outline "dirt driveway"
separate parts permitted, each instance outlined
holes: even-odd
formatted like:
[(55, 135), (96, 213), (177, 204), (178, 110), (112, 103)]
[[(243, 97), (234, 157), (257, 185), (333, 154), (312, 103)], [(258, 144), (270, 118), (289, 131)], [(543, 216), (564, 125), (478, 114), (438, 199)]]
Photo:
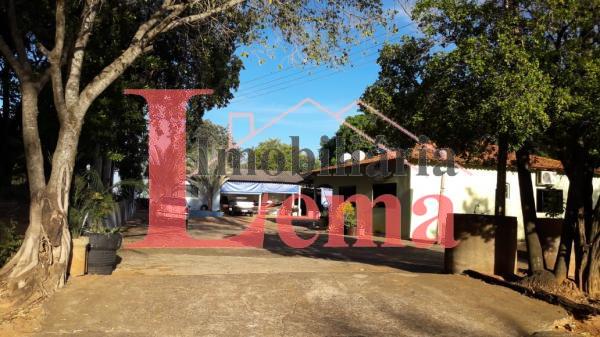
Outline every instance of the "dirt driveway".
[[(315, 246), (301, 250), (288, 249), (278, 241), (273, 224), (269, 224), (264, 249), (122, 249), (119, 253), (122, 260), (113, 276), (86, 276), (73, 279), (44, 305), (45, 315), (32, 335), (39, 336), (338, 336), (527, 336), (536, 331), (551, 329), (554, 321), (567, 316), (560, 308), (525, 297), (506, 289), (489, 285), (463, 276), (441, 274), (443, 255), (441, 251), (410, 248), (326, 249), (318, 242)], [(217, 238), (236, 233), (247, 224), (249, 218), (226, 218), (191, 223), (191, 235)], [(144, 227), (131, 227), (126, 241), (138, 240), (144, 236)], [(299, 232), (312, 233), (309, 229), (299, 228)]]

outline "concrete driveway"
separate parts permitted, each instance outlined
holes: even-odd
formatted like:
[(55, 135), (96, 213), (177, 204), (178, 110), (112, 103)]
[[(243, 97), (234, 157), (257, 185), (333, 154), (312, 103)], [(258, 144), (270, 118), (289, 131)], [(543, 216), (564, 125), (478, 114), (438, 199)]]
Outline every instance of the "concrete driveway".
[[(124, 249), (119, 252), (122, 261), (112, 276), (86, 276), (73, 279), (45, 304), (45, 316), (36, 334), (41, 336), (356, 336), (527, 336), (537, 331), (552, 329), (554, 321), (565, 317), (566, 313), (558, 307), (525, 297), (504, 288), (493, 286), (462, 276), (440, 274), (444, 254), (439, 250), (428, 250), (412, 248), (326, 249), (319, 243), (311, 248), (299, 250), (283, 247), (270, 223), (264, 249)], [(225, 236), (243, 229), (249, 218), (225, 218), (221, 220), (191, 222), (192, 235)], [(131, 227), (126, 242), (143, 238), (144, 227)], [(299, 232), (310, 234), (310, 230), (299, 228)]]

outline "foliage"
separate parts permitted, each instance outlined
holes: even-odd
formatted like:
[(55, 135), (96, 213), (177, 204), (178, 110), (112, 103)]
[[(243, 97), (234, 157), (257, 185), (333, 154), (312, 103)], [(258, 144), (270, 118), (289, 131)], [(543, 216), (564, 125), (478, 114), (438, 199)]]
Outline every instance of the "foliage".
[[(365, 91), (362, 99), (404, 126), (420, 134), (430, 134), (438, 146), (447, 147), (464, 156), (475, 155), (487, 146), (505, 139), (511, 148), (528, 150), (531, 144), (539, 150), (561, 159), (570, 183), (561, 251), (570, 252), (571, 238), (575, 238), (577, 279), (580, 287), (600, 291), (597, 285), (600, 274), (597, 261), (600, 257), (600, 237), (593, 214), (591, 180), (594, 169), (600, 166), (600, 114), (598, 110), (600, 81), (600, 50), (598, 24), (598, 1), (520, 1), (418, 0), (411, 14), (423, 33), (422, 37), (405, 39), (402, 45), (384, 46), (378, 61), (381, 68), (378, 80)], [(374, 130), (382, 130), (393, 145), (404, 136), (396, 130), (377, 125)], [(555, 270), (560, 282), (566, 275), (566, 267), (562, 272)], [(579, 212), (585, 212), (585, 221), (577, 221)], [(568, 256), (557, 259), (557, 264), (569, 260)]]
[[(215, 94), (207, 97), (196, 97), (191, 100), (187, 116), (187, 135), (195, 135), (202, 122), (201, 118), (205, 111), (212, 108), (224, 106), (233, 96), (233, 91), (239, 86), (239, 72), (242, 68), (242, 62), (235, 54), (237, 42), (249, 29), (247, 19), (231, 23), (228, 34), (216, 34), (205, 24), (186, 27), (163, 35), (155, 43), (155, 47), (151, 52), (144, 55), (97, 99), (86, 116), (83, 133), (87, 137), (82, 137), (79, 147), (80, 155), (78, 159), (80, 169), (89, 163), (94, 163), (98, 171), (102, 171), (101, 162), (110, 160), (109, 154), (117, 154), (120, 159), (111, 161), (121, 177), (128, 179), (139, 179), (145, 168), (147, 148), (146, 111), (143, 107), (143, 100), (129, 97), (122, 94), (124, 89), (141, 87), (154, 88), (212, 88)], [(142, 2), (131, 4), (115, 2), (114, 6), (103, 6), (99, 14), (102, 18), (98, 23), (98, 32), (92, 36), (92, 42), (86, 55), (87, 71), (91, 76), (101, 70), (107, 58), (116, 57), (129, 42), (129, 38), (143, 18), (135, 14), (148, 10), (149, 4)], [(108, 177), (102, 178), (105, 184), (109, 183), (110, 173)]]
[[(375, 145), (352, 129), (345, 125), (341, 125), (334, 136), (327, 142), (322, 145), (322, 149), (328, 151), (329, 155), (329, 164), (334, 165), (337, 161), (337, 155), (345, 153), (353, 153), (356, 151), (362, 151), (366, 153), (374, 152), (378, 151)], [(369, 135), (379, 136), (380, 131), (375, 128), (376, 120), (372, 115), (359, 114), (345, 118), (345, 122), (362, 131)], [(375, 139), (381, 143), (382, 143), (382, 138)]]
[[(422, 125), (416, 123), (415, 115), (419, 112), (423, 103), (423, 93), (425, 89), (422, 85), (431, 46), (431, 42), (425, 39), (418, 39), (411, 37), (403, 37), (403, 43), (398, 45), (393, 44), (385, 45), (380, 52), (378, 63), (381, 68), (377, 80), (365, 90), (361, 98), (363, 101), (408, 129), (419, 134), (429, 134)], [(365, 107), (361, 106), (365, 118), (369, 120), (371, 125), (364, 131), (373, 137), (380, 135), (385, 137), (387, 147), (408, 148), (414, 146), (414, 141), (389, 124), (371, 115)], [(429, 121), (430, 127), (438, 129), (434, 121)]]
[(22, 241), (22, 236), (16, 234), (16, 222), (11, 220), (8, 224), (0, 223), (0, 266), (2, 266), (9, 260), (12, 255), (16, 253), (21, 245)]
[[(89, 170), (80, 175), (75, 175), (73, 181), (73, 189), (69, 211), (69, 223), (72, 236), (76, 237), (80, 236), (83, 232), (98, 233), (113, 233), (118, 231), (119, 227), (107, 227), (104, 220), (113, 212), (117, 202), (112, 192), (118, 187), (128, 187), (121, 189), (123, 193), (137, 189), (143, 188), (143, 184), (139, 181), (133, 180), (126, 180), (112, 186), (105, 187), (99, 174), (93, 170)], [(125, 197), (131, 197), (126, 194)]]
[(3, 57), (0, 57), (0, 96), (2, 103), (0, 110), (0, 158), (3, 158), (0, 162), (0, 198), (13, 196), (11, 189), (13, 175), (24, 173), (22, 169), (24, 165), (22, 153), (23, 143), (22, 145), (20, 122), (20, 111), (18, 89), (18, 82), (16, 76)]
[(187, 132), (188, 140), (187, 144), (188, 148), (187, 165), (188, 178), (187, 179), (190, 184), (198, 189), (199, 193), (202, 193), (207, 196), (208, 210), (213, 211), (213, 198), (227, 180), (227, 176), (221, 171), (220, 163), (218, 159), (218, 151), (227, 148), (228, 138), (227, 130), (222, 126), (215, 124), (208, 120), (204, 120), (199, 126), (195, 133)]
[[(518, 35), (513, 33), (509, 23), (498, 22), (499, 13), (481, 9), (470, 3), (461, 7), (450, 1), (418, 1), (414, 15), (432, 36), (420, 39), (412, 37), (405, 39), (403, 45), (389, 45), (384, 47), (378, 60), (381, 67), (378, 80), (365, 91), (363, 100), (397, 122), (418, 134), (432, 135), (437, 146), (452, 148), (457, 153), (472, 154), (485, 148), (485, 143), (496, 142), (500, 135), (506, 135), (512, 148), (518, 148), (527, 140), (544, 130), (550, 121), (545, 111), (550, 92), (548, 78), (539, 68), (537, 60), (527, 53), (527, 43)], [(407, 146), (408, 137), (396, 129), (379, 122), (374, 129), (384, 133), (392, 146)], [(468, 22), (478, 22), (481, 27), (477, 30), (461, 26), (452, 19), (470, 9)], [(453, 48), (433, 50), (435, 34), (439, 34), (444, 44), (452, 43)], [(453, 30), (434, 25), (443, 18), (451, 22)]]
[[(270, 138), (260, 143), (253, 149), (255, 158), (255, 169), (268, 170), (273, 174), (279, 171), (291, 171), (293, 168), (293, 149), (292, 145), (284, 143), (280, 139)], [(300, 172), (304, 172), (311, 169), (311, 163), (307, 155), (303, 152), (298, 154), (298, 163)], [(315, 164), (318, 158), (315, 158)]]
[(280, 140), (275, 138), (271, 138), (260, 143), (254, 148), (256, 169), (267, 170), (274, 172), (281, 170), (282, 171), (290, 171), (292, 168), (292, 145), (284, 143)]
[(187, 150), (187, 164), (188, 174), (190, 173), (197, 172), (201, 163), (200, 160), (200, 155), (206, 153), (206, 156), (216, 160), (216, 155), (219, 150), (227, 149), (228, 143), (228, 131), (223, 127), (214, 123), (209, 120), (202, 120), (197, 126), (196, 128), (186, 128), (187, 140), (186, 144)]
[(347, 227), (356, 227), (357, 225), (357, 219), (356, 212), (355, 208), (353, 204), (349, 202), (344, 202), (340, 207), (342, 214), (343, 214), (344, 224)]
[(73, 182), (73, 193), (71, 197), (71, 205), (69, 211), (69, 223), (71, 227), (71, 233), (74, 237), (78, 237), (85, 231), (89, 231), (95, 233), (103, 233), (115, 230), (107, 228), (102, 221), (113, 211), (113, 208), (116, 203), (111, 193), (103, 185), (100, 177), (97, 172), (91, 170), (79, 175), (75, 175)]
[(214, 168), (205, 174), (197, 174), (189, 177), (188, 182), (198, 189), (199, 193), (203, 193), (207, 196), (208, 210), (213, 211), (213, 199), (216, 194), (227, 180), (227, 176), (219, 174), (218, 168)]
[[(188, 176), (187, 180), (190, 184), (198, 189), (199, 193), (203, 193), (207, 197), (208, 209), (213, 212), (213, 198), (227, 180), (229, 178), (222, 173), (217, 160), (212, 161), (209, 159), (206, 168), (200, 172), (196, 170), (194, 174)], [(194, 161), (188, 159), (188, 162), (194, 163)], [(197, 163), (194, 167), (197, 168)]]

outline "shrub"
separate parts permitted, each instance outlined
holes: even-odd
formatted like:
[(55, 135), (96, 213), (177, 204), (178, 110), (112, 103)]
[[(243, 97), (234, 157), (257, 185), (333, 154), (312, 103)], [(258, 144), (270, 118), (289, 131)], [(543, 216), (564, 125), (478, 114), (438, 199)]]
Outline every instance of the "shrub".
[(3, 266), (17, 251), (21, 245), (22, 241), (22, 236), (17, 234), (16, 229), (16, 222), (11, 220), (7, 223), (0, 223), (0, 266)]
[(341, 205), (342, 211), (344, 218), (344, 225), (347, 227), (356, 227), (357, 223), (356, 212), (355, 208), (351, 203), (347, 202), (346, 202)]
[(104, 225), (104, 219), (112, 212), (115, 202), (109, 188), (103, 186), (100, 176), (94, 171), (88, 171), (81, 175), (75, 175), (73, 182), (73, 190), (69, 212), (69, 224), (71, 228), (71, 233), (74, 238), (78, 237), (83, 231), (96, 232), (103, 232), (110, 231)]

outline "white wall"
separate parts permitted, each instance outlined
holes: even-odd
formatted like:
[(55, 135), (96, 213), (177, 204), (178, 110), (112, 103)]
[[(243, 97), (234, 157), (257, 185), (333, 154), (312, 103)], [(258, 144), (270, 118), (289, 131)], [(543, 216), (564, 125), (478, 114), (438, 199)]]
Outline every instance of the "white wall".
[[(445, 176), (445, 188), (442, 193), (452, 201), (454, 213), (476, 213), (493, 215), (494, 211), (496, 180), (496, 171), (479, 169), (457, 169), (457, 176)], [(418, 167), (410, 167), (410, 177), (413, 203), (421, 197), (434, 194), (440, 194), (441, 188), (441, 177), (433, 175), (433, 166), (427, 166), (427, 176), (419, 176)], [(518, 220), (518, 238), (523, 240), (524, 236), (517, 171), (507, 171), (507, 180), (509, 194), (506, 203), (506, 216), (516, 216)], [(428, 213), (422, 217), (411, 213), (411, 236), (416, 228), (426, 220), (437, 215), (437, 203), (432, 199), (428, 205)], [(558, 175), (557, 183), (552, 187), (563, 190), (564, 201), (566, 202), (569, 182), (565, 175)], [(594, 202), (596, 201), (600, 192), (600, 178), (594, 178)], [(532, 172), (532, 179), (534, 191), (534, 198), (537, 198), (536, 189), (544, 187), (536, 185), (536, 174)], [(437, 224), (433, 223), (429, 228), (428, 232), (432, 238), (435, 237)], [(538, 217), (542, 218), (547, 217), (545, 213), (537, 213)]]
[[(205, 192), (199, 189), (198, 193), (192, 193), (189, 182), (186, 181), (186, 202), (188, 207), (190, 211), (193, 210), (200, 210), (203, 204), (208, 206), (208, 197)], [(216, 193), (213, 197), (212, 211), (219, 211), (220, 205), (220, 193)]]

